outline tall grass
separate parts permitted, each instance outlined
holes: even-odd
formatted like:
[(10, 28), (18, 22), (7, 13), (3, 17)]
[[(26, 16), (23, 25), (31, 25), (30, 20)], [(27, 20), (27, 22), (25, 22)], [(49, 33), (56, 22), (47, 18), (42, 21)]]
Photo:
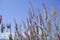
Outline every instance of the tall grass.
[[(43, 9), (44, 14), (43, 12), (44, 18), (45, 19), (43, 19), (41, 14), (43, 13), (41, 13), (39, 8), (37, 8), (36, 12), (36, 14), (34, 9), (31, 4), (30, 2), (30, 4), (31, 8), (30, 6), (28, 12), (28, 16), (25, 23), (25, 21), (22, 21), (23, 25), (23, 26), (20, 25), (20, 28), (19, 28), (18, 29), (18, 25), (15, 19), (14, 20), (16, 32), (15, 33), (15, 37), (16, 35), (15, 39), (18, 40), (19, 37), (19, 40), (60, 40), (60, 34), (59, 30), (60, 28), (59, 28), (57, 16), (58, 16), (56, 11), (53, 7), (50, 14), (48, 13), (47, 12), (46, 7), (44, 3), (42, 5), (44, 6), (42, 6), (44, 10)], [(12, 36), (13, 36), (11, 33), (11, 24), (10, 26), (8, 23), (7, 28), (10, 29), (10, 37), (9, 35), (10, 40), (12, 40)], [(2, 23), (1, 30), (3, 34), (3, 31), (5, 28), (3, 24)], [(24, 27), (25, 31), (23, 33), (25, 34), (23, 35), (21, 31), (23, 31), (22, 27), (23, 27)], [(2, 20), (2, 16), (0, 14), (0, 24)], [(55, 27), (55, 31), (53, 33), (53, 31)], [(54, 21), (51, 19), (52, 17), (54, 20)], [(54, 23), (55, 24), (52, 23), (53, 21)], [(53, 26), (54, 24), (54, 28)], [(20, 31), (18, 30), (20, 29)], [(45, 21), (45, 22), (44, 23), (44, 21)], [(53, 28), (52, 29), (52, 27), (53, 27)], [(25, 36), (24, 37), (24, 35), (25, 35)]]

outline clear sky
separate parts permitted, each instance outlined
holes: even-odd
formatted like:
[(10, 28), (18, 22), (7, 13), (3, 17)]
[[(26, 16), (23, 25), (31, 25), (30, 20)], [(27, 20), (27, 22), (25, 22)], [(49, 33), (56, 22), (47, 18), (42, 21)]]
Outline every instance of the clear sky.
[[(50, 13), (51, 9), (51, 7), (54, 7), (56, 10), (58, 14), (58, 20), (59, 20), (60, 20), (60, 6), (60, 0), (0, 0), (0, 13), (3, 17), (3, 20), (2, 20), (5, 25), (10, 22), (12, 26), (12, 31), (13, 33), (15, 29), (14, 28), (14, 19), (13, 21), (14, 17), (18, 23), (19, 24), (20, 24), (22, 20), (26, 20), (26, 18), (28, 14), (28, 9), (29, 3), (30, 1), (34, 9), (39, 8), (41, 13), (42, 13), (42, 17), (43, 15), (43, 10), (42, 3), (44, 2), (47, 8), (48, 13)], [(60, 23), (59, 21), (59, 25)], [(14, 29), (14, 30), (13, 31), (13, 29)]]

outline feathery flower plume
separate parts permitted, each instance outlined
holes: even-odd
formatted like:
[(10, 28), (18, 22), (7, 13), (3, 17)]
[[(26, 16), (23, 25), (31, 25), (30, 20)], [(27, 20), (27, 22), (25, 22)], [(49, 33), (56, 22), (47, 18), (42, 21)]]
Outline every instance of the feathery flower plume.
[(56, 10), (53, 8), (51, 8), (51, 14), (54, 18), (56, 15)]
[(50, 33), (51, 31), (51, 20), (48, 20), (47, 24), (49, 31)]
[(38, 8), (37, 10), (39, 14), (40, 22), (41, 25), (44, 24), (41, 14)]
[(47, 12), (45, 4), (44, 3), (42, 4), (44, 9), (44, 14), (45, 20), (47, 20), (47, 16), (48, 18), (47, 13)]
[(18, 31), (18, 27), (16, 26), (18, 26), (14, 17), (15, 27), (17, 33)]
[(30, 8), (29, 9), (28, 14), (29, 18), (27, 19), (29, 19), (29, 23), (32, 24), (32, 14)]
[(44, 30), (44, 23), (40, 12), (38, 8), (37, 10), (39, 15), (40, 20), (40, 24), (42, 27), (42, 40), (44, 40), (44, 32), (43, 34)]
[(36, 17), (35, 22), (34, 22), (36, 27), (36, 31), (35, 34), (37, 34), (36, 37), (37, 40), (38, 40), (38, 36), (37, 35), (39, 35), (39, 30), (38, 26), (39, 28), (38, 23), (38, 15), (36, 15)]
[(17, 25), (15, 18), (14, 20), (15, 24), (15, 28), (19, 38), (20, 33), (19, 35), (18, 27), (18, 23)]
[(48, 25), (48, 30), (50, 35), (48, 36), (50, 36), (50, 40), (52, 40), (53, 39), (52, 34), (52, 30), (51, 29), (52, 25), (51, 24), (51, 20), (48, 20), (47, 27)]
[[(15, 24), (15, 28), (18, 35), (19, 38), (20, 36), (20, 40), (24, 39), (23, 38), (22, 34), (20, 32), (19, 34), (18, 27), (18, 26), (15, 19), (14, 20)], [(21, 28), (21, 25), (20, 26)]]
[(38, 23), (38, 15), (36, 15), (36, 17), (34, 21), (34, 23), (37, 27)]
[(35, 33), (39, 34), (38, 25), (36, 21), (33, 23), (35, 24), (36, 32)]
[(28, 7), (28, 14), (29, 18), (31, 18), (32, 20), (33, 17), (30, 7)]
[(32, 10), (33, 16), (34, 18), (35, 15), (34, 10), (32, 5), (30, 1), (29, 3)]
[(53, 7), (52, 9), (52, 15), (55, 19), (55, 25), (57, 32), (58, 30), (58, 24), (57, 15), (55, 14), (57, 14), (55, 9)]

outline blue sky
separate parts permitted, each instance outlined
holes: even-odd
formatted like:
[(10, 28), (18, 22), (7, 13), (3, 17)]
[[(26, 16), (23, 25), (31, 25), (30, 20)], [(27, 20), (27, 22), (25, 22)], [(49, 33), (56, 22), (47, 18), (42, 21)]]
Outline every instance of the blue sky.
[[(60, 20), (60, 18), (59, 18), (60, 16), (60, 0), (0, 0), (0, 13), (3, 17), (3, 20), (2, 20), (5, 25), (10, 22), (12, 26), (12, 31), (13, 33), (15, 29), (14, 28), (14, 19), (13, 21), (14, 17), (18, 23), (19, 24), (20, 24), (22, 20), (26, 20), (26, 18), (28, 14), (28, 9), (29, 3), (30, 1), (34, 9), (39, 8), (41, 13), (42, 13), (42, 17), (43, 15), (43, 10), (42, 3), (44, 2), (47, 8), (48, 13), (50, 13), (51, 9), (51, 7), (54, 7), (56, 10), (58, 14), (58, 20), (59, 20)], [(60, 25), (60, 21), (59, 22)], [(14, 30), (13, 31), (13, 29), (14, 29)]]

